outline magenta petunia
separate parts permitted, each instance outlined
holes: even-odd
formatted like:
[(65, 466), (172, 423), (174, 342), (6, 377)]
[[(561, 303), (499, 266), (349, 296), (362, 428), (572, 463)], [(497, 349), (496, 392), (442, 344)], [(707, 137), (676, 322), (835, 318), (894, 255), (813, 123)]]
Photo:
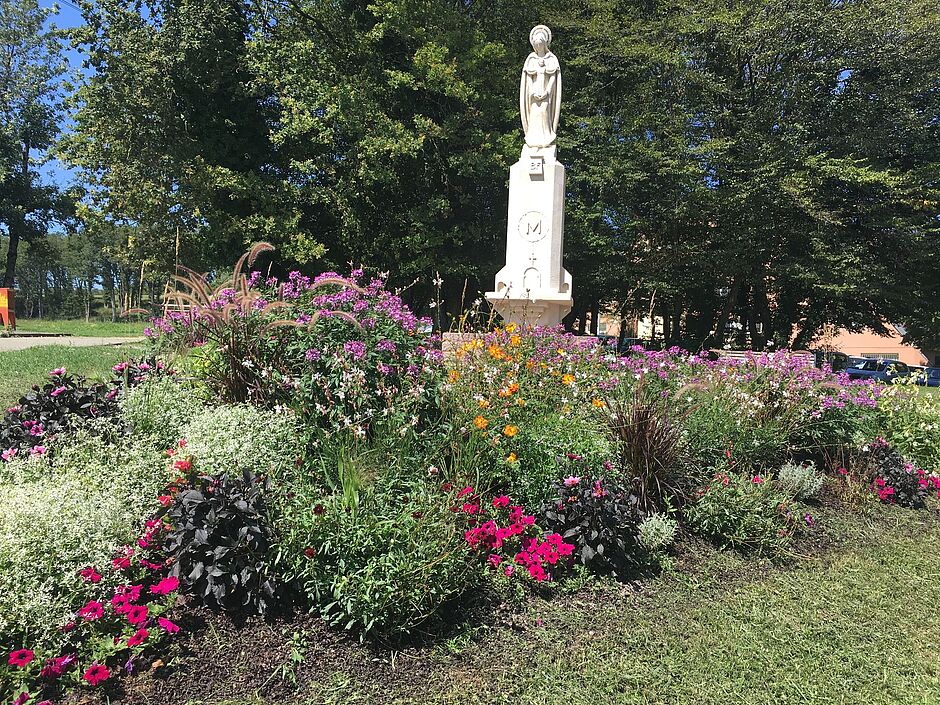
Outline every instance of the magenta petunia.
[(91, 685), (94, 686), (103, 682), (110, 677), (110, 672), (106, 666), (102, 664), (94, 664), (88, 668), (83, 675), (83, 679)]
[(150, 588), (151, 593), (158, 595), (166, 595), (177, 590), (179, 586), (179, 581), (177, 577), (171, 576), (163, 579)]
[(158, 623), (160, 627), (170, 634), (174, 634), (180, 631), (180, 627), (173, 622), (168, 619), (163, 617), (158, 617)]
[(78, 615), (87, 621), (94, 621), (99, 619), (103, 616), (104, 610), (103, 603), (96, 601), (89, 601), (78, 611)]
[(138, 646), (146, 640), (149, 635), (149, 631), (143, 628), (138, 630), (135, 634), (128, 638), (127, 645), (129, 647), (134, 647)]
[(8, 664), (19, 668), (25, 667), (27, 665), (34, 659), (35, 655), (32, 650), (23, 648), (14, 651), (9, 655)]
[(126, 612), (127, 619), (129, 623), (135, 626), (139, 626), (146, 622), (149, 612), (148, 606), (133, 606)]
[(79, 575), (85, 580), (92, 583), (98, 583), (102, 578), (101, 574), (98, 573), (94, 567), (90, 566), (79, 571)]
[(56, 377), (65, 375), (66, 371), (66, 367), (59, 367), (54, 369), (49, 373), (51, 377)]

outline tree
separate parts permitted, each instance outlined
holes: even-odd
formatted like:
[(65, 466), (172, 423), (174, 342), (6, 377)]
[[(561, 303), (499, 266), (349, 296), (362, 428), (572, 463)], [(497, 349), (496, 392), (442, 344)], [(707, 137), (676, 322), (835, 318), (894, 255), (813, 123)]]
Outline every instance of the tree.
[(41, 8), (36, 0), (5, 0), (0, 6), (0, 221), (5, 227), (9, 239), (2, 286), (14, 287), (19, 246), (22, 241), (30, 241), (45, 234), (48, 222), (60, 204), (58, 191), (53, 187), (42, 185), (36, 170), (37, 155), (40, 159), (54, 142), (62, 116), (60, 83), (66, 69), (61, 49), (62, 34), (47, 22), (53, 11)]

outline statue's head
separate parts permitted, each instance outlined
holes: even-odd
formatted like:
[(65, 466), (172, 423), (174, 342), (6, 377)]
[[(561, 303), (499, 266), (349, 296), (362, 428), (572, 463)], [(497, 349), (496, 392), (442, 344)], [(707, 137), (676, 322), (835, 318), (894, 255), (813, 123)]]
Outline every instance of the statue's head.
[(552, 37), (550, 29), (544, 25), (536, 25), (530, 32), (529, 39), (534, 51), (541, 56), (547, 52), (550, 46)]

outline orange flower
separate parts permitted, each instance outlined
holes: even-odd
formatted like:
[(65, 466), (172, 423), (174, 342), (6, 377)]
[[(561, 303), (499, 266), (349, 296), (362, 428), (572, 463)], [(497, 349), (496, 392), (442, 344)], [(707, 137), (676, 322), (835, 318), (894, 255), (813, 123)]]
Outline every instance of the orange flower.
[(521, 337), (517, 334), (513, 334), (510, 338), (510, 344), (513, 346), (518, 346), (521, 341)]
[(478, 430), (485, 430), (489, 423), (487, 419), (481, 415), (477, 415), (474, 420), (474, 424)]
[(488, 400), (484, 399), (480, 399), (479, 401), (478, 399), (478, 405), (481, 409), (485, 409), (489, 407), (490, 405)]
[(520, 387), (518, 383), (514, 382), (509, 385), (508, 390), (510, 394), (516, 393), (519, 391)]
[(448, 374), (448, 378), (451, 383), (453, 383), (460, 379), (460, 373), (456, 370), (450, 370)]
[(526, 365), (527, 369), (531, 369), (535, 367), (536, 363), (534, 360), (527, 360)]
[(508, 463), (516, 462), (517, 458), (516, 452), (512, 452), (507, 456), (506, 461)]
[(592, 405), (598, 408), (602, 408), (605, 406), (605, 402), (602, 400), (598, 398), (594, 398), (592, 401)]
[(570, 385), (574, 383), (575, 379), (574, 375), (570, 374), (571, 373), (567, 373), (562, 376), (562, 383), (566, 385)]
[(515, 436), (518, 432), (517, 426), (509, 424), (505, 426), (503, 432), (506, 437), (511, 438)]
[(487, 349), (491, 357), (497, 360), (501, 359), (505, 356), (502, 348), (494, 343), (491, 343)]
[(499, 397), (503, 398), (507, 397), (511, 395), (511, 392), (506, 388), (501, 388), (498, 393)]

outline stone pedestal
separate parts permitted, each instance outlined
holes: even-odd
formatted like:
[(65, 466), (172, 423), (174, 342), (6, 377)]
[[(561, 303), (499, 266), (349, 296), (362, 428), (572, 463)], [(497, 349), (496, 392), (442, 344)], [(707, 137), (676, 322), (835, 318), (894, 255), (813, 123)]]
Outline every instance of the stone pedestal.
[(524, 147), (521, 159), (511, 167), (508, 216), (506, 264), (496, 275), (494, 291), (486, 292), (486, 298), (507, 324), (557, 326), (572, 307), (572, 278), (563, 266), (565, 168), (556, 158), (555, 145), (542, 148)]

